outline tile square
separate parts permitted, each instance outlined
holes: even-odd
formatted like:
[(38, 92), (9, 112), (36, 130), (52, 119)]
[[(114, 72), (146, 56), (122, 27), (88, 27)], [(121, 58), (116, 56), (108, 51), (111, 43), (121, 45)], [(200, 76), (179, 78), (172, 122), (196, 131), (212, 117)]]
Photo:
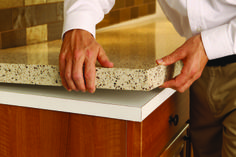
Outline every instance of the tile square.
[(35, 24), (35, 20), (37, 20), (33, 18), (31, 12), (29, 12), (29, 9), (24, 7), (19, 7), (21, 8), (16, 8), (12, 9), (12, 15), (13, 29), (19, 29), (29, 27)]
[(2, 46), (0, 47), (4, 49), (7, 48), (16, 47), (26, 45), (26, 29), (20, 29), (18, 30), (14, 30), (6, 32), (2, 32), (1, 35), (1, 42), (2, 40), (1, 44)]
[(120, 0), (116, 1), (115, 6), (114, 4), (113, 10), (124, 8), (126, 5), (126, 0)]
[(155, 3), (157, 1), (155, 0), (144, 0), (144, 3)]
[(150, 3), (148, 6), (148, 13), (151, 14), (155, 13), (156, 11), (156, 4), (154, 3)]
[(57, 5), (57, 12), (56, 19), (57, 21), (61, 21), (64, 20), (64, 3), (59, 3), (55, 4)]
[(12, 21), (12, 9), (3, 9), (5, 10), (0, 10), (0, 22), (1, 20), (0, 27), (0, 32), (8, 30), (11, 30), (12, 28), (12, 24), (13, 26)]
[(127, 0), (125, 1), (126, 3), (126, 7), (134, 6), (134, 0)]
[(131, 19), (133, 19), (139, 17), (139, 7), (135, 7), (131, 8)]
[(27, 45), (29, 44), (33, 44), (42, 42), (47, 41), (48, 36), (47, 31), (47, 25), (45, 24), (46, 25), (41, 25), (27, 28), (26, 30), (27, 38)]
[(57, 20), (57, 9), (58, 5), (54, 3), (50, 4), (42, 5), (35, 6), (34, 11), (35, 16), (37, 21), (37, 24), (44, 24), (52, 22), (56, 22)]
[(123, 22), (121, 21), (126, 21), (131, 19), (131, 9), (129, 8), (123, 8), (125, 9), (121, 9), (120, 12), (120, 21)]
[(0, 0), (0, 9), (13, 8), (18, 7), (22, 7), (24, 4), (24, 0)]
[(110, 12), (109, 17), (109, 24), (113, 24), (121, 22), (120, 21), (120, 10), (118, 10)]
[(135, 5), (140, 5), (144, 4), (144, 1), (146, 0), (135, 0)]
[(48, 4), (49, 3), (62, 2), (64, 2), (64, 0), (46, 0)]
[(48, 29), (47, 28), (48, 34), (48, 41), (57, 40), (57, 39), (61, 39), (63, 24), (63, 22), (58, 22), (54, 23), (51, 23), (47, 25)]
[(25, 0), (25, 6), (34, 5), (42, 4), (46, 3), (46, 0)]
[(144, 5), (139, 6), (139, 12), (138, 10), (139, 14), (138, 12), (139, 16), (144, 16), (148, 14), (149, 12), (148, 8), (149, 10), (148, 5), (144, 4)]

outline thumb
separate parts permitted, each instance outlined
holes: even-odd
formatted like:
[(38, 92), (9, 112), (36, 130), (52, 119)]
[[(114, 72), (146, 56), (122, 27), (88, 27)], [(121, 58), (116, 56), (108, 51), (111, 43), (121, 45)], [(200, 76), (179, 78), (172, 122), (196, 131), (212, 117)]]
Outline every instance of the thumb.
[(184, 58), (185, 57), (183, 53), (180, 51), (174, 51), (174, 52), (167, 56), (166, 56), (161, 59), (156, 60), (156, 63), (160, 65), (167, 65), (165, 66), (170, 65)]
[(98, 54), (98, 57), (97, 58), (99, 62), (101, 65), (101, 66), (109, 68), (112, 68), (113, 67), (113, 63), (109, 61), (109, 59), (106, 54), (104, 50), (101, 48), (100, 49), (100, 50)]

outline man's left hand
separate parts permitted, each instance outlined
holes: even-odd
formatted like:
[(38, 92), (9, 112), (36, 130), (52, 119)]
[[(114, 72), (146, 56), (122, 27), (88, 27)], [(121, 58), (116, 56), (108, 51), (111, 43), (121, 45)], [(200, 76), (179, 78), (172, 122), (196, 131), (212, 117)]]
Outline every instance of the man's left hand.
[(178, 60), (182, 60), (184, 65), (180, 74), (174, 78), (166, 82), (162, 85), (159, 87), (164, 88), (171, 88), (176, 90), (180, 92), (183, 92), (191, 86), (191, 84), (201, 76), (203, 70), (207, 63), (208, 59), (202, 41), (200, 33), (199, 35), (194, 36), (189, 39), (180, 47), (171, 54), (161, 59), (156, 61), (158, 65), (169, 65), (174, 63), (178, 61)]

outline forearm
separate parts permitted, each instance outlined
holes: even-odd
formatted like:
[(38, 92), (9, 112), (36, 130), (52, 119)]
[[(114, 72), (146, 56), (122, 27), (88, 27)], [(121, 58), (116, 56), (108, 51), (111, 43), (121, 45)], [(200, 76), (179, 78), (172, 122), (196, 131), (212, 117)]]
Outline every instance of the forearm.
[(107, 14), (112, 8), (116, 0), (70, 0), (65, 0), (64, 3), (64, 21), (63, 32), (62, 36), (66, 32), (73, 29), (81, 29), (85, 30), (89, 32), (95, 37), (95, 31), (97, 22), (98, 23), (104, 18), (104, 14)]

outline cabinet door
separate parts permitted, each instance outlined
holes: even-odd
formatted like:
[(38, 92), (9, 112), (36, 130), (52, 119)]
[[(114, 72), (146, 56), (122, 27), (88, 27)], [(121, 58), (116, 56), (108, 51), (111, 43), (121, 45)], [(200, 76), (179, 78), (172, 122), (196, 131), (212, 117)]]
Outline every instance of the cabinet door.
[(68, 143), (67, 148), (66, 157), (126, 157), (126, 132), (127, 122), (123, 120), (119, 120), (115, 119), (99, 117), (85, 115), (75, 114), (70, 114), (68, 138)]
[(6, 105), (0, 105), (0, 157), (65, 157), (67, 141), (67, 135), (69, 114), (60, 112), (55, 112), (51, 111), (28, 108), (19, 107)]

